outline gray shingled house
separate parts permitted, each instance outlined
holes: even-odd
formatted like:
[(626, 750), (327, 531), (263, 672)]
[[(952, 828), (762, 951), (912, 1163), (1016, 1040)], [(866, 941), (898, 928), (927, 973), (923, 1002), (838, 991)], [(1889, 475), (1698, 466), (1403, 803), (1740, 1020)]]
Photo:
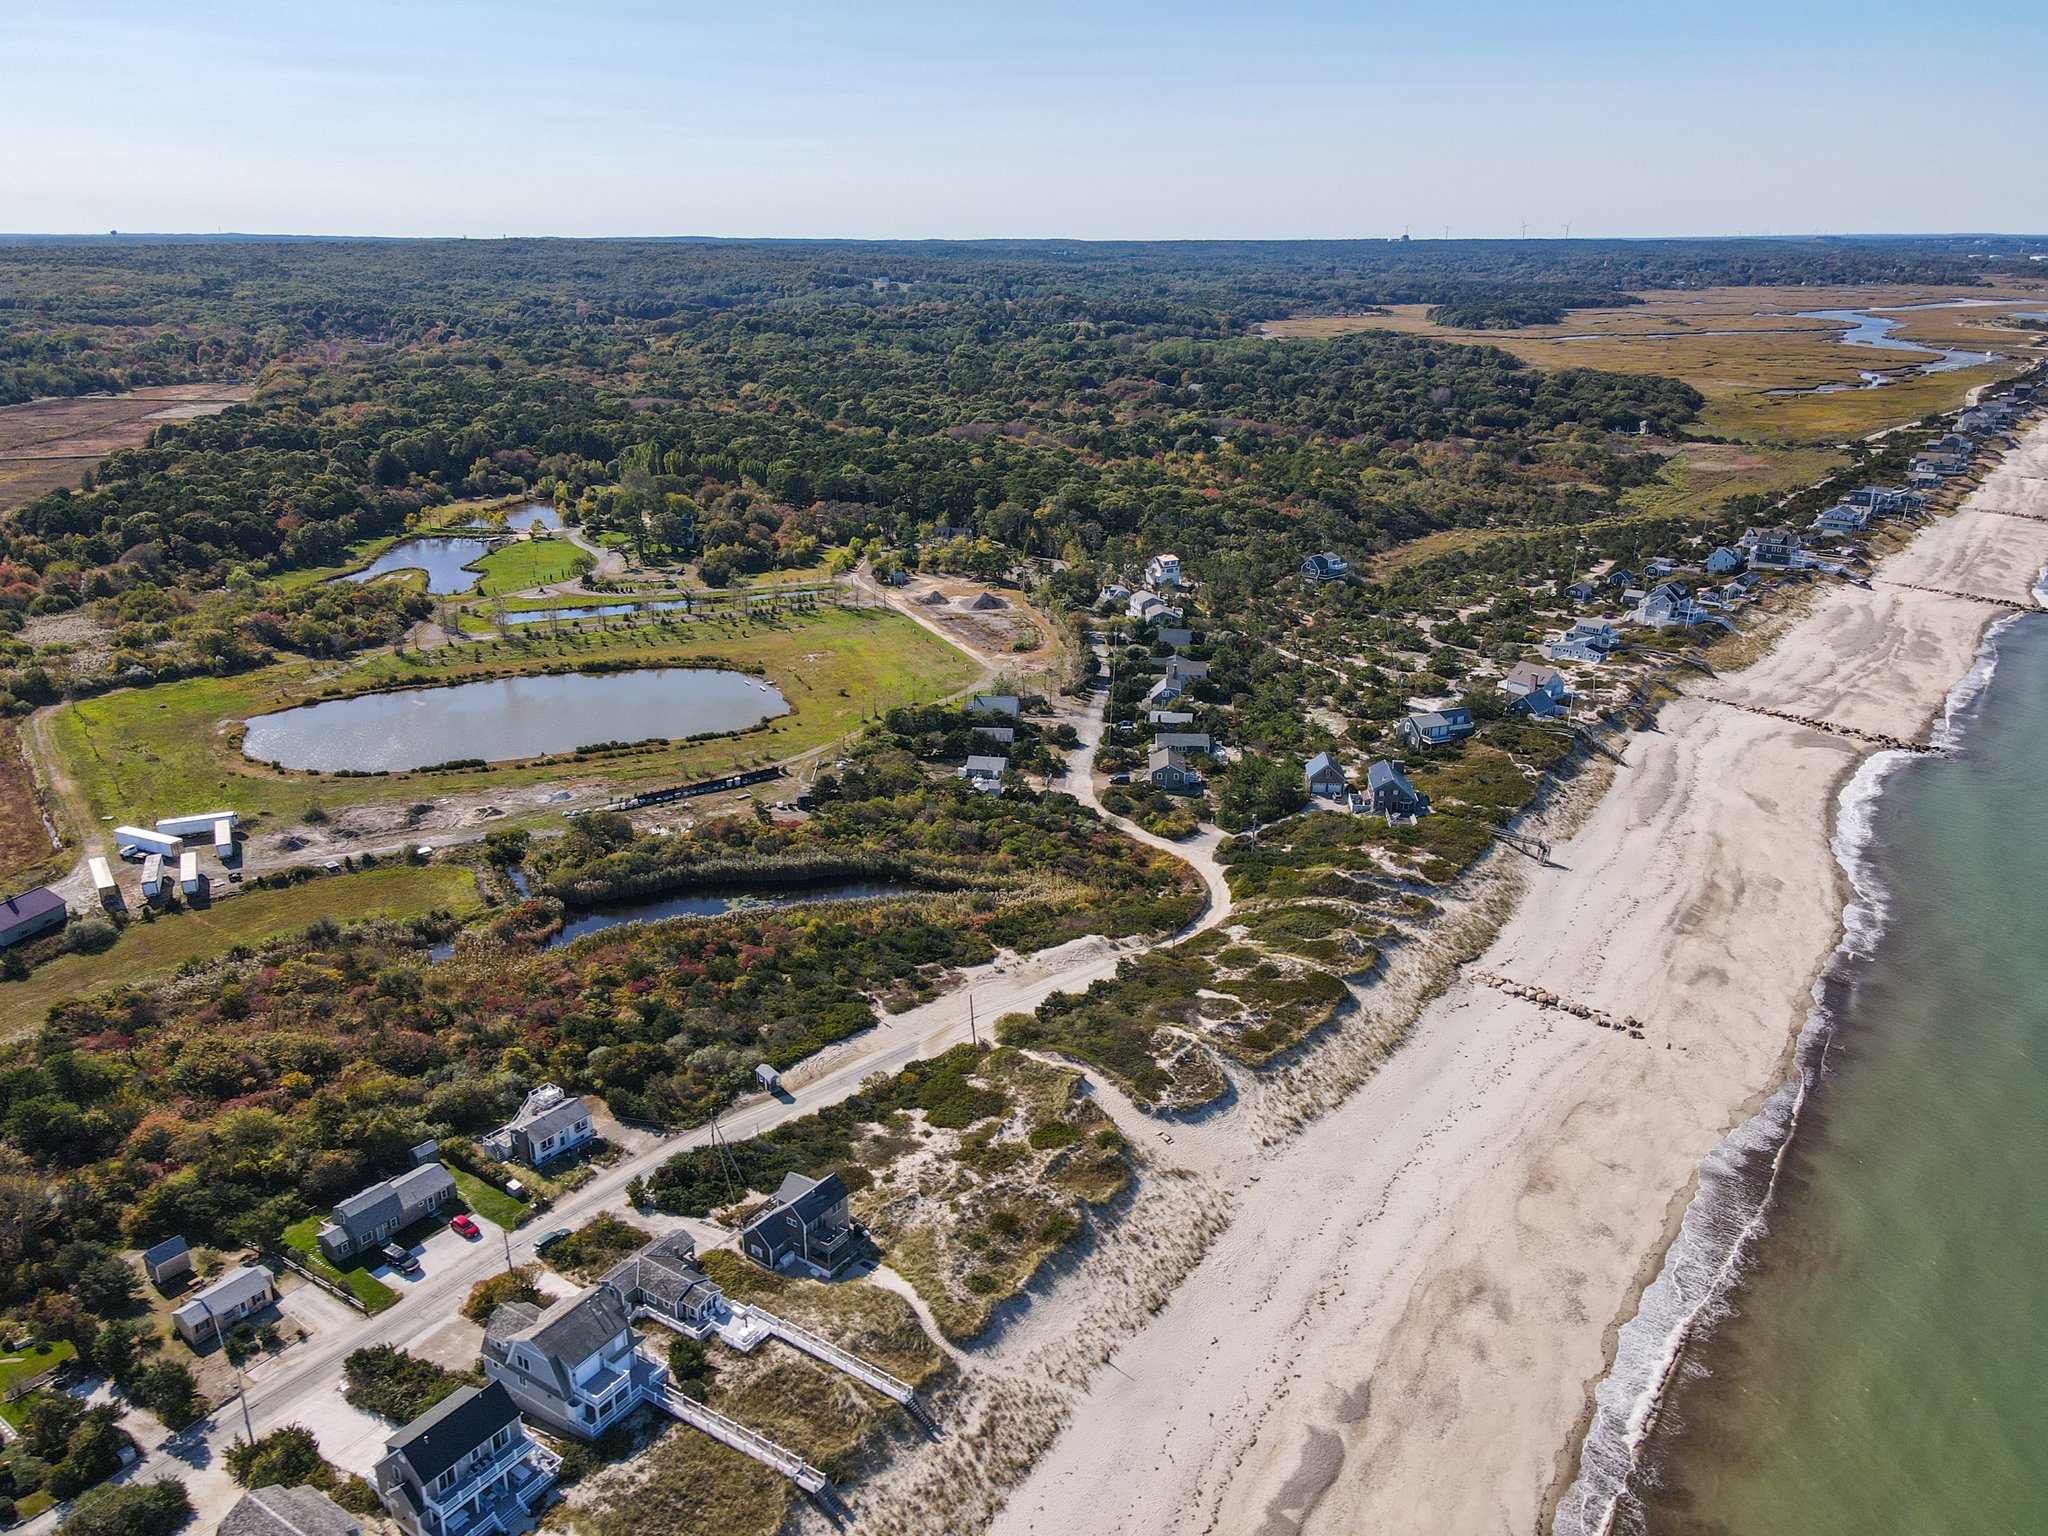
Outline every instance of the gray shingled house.
[(273, 1485), (253, 1490), (243, 1495), (218, 1525), (216, 1536), (361, 1536), (361, 1522), (319, 1490), (307, 1487)]
[(427, 1216), (438, 1213), (454, 1203), (457, 1188), (451, 1174), (440, 1162), (432, 1162), (371, 1186), (331, 1208), (330, 1219), (315, 1236), (322, 1255), (334, 1263), (344, 1263), (388, 1240), (391, 1236)]
[(661, 1236), (608, 1272), (604, 1280), (615, 1287), (633, 1312), (651, 1314), (666, 1325), (701, 1337), (713, 1327), (724, 1296), (721, 1289), (696, 1263), (694, 1241), (685, 1230)]
[(489, 1381), (503, 1385), (522, 1411), (561, 1433), (591, 1441), (641, 1405), (661, 1398), (667, 1379), (667, 1367), (639, 1351), (640, 1335), (632, 1329), (629, 1303), (608, 1279), (544, 1310), (527, 1302), (507, 1302), (493, 1310), (482, 1347), (484, 1373)]

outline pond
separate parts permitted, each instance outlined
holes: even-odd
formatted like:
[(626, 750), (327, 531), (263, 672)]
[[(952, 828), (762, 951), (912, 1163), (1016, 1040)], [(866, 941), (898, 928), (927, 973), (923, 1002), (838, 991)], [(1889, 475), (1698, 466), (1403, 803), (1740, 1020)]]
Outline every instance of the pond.
[(917, 886), (897, 882), (869, 881), (797, 887), (756, 886), (687, 891), (572, 910), (548, 947), (565, 944), (590, 933), (627, 923), (648, 922), (683, 916), (714, 916), (749, 907), (773, 908), (813, 902), (843, 902), (893, 896), (929, 894)]
[(515, 532), (523, 532), (536, 527), (551, 530), (559, 529), (564, 525), (560, 514), (552, 507), (535, 504), (508, 511), (499, 521), (483, 517), (474, 518), (464, 526), (485, 529), (498, 527), (500, 522), (505, 529)]
[(469, 568), (493, 550), (492, 540), (463, 536), (433, 536), (409, 539), (391, 548), (362, 570), (341, 578), (353, 582), (364, 582), (401, 571), (420, 570), (427, 574), (427, 592), (441, 596), (469, 591), (480, 578), (481, 573)]
[(723, 670), (667, 668), (608, 674), (566, 674), (507, 678), (373, 694), (319, 702), (250, 718), (242, 747), (246, 757), (290, 768), (360, 772), (401, 771), (457, 760), (507, 761), (568, 752), (600, 742), (684, 737), (738, 731), (790, 711), (780, 691), (754, 677)]

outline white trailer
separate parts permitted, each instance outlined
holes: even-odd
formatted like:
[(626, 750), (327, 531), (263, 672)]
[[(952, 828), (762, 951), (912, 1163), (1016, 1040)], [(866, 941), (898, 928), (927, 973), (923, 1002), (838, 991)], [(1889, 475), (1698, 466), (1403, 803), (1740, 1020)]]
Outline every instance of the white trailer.
[(235, 824), (232, 819), (222, 818), (213, 824), (213, 840), (216, 857), (225, 864), (234, 862), (239, 855), (235, 835)]
[(200, 814), (159, 819), (155, 825), (159, 833), (182, 838), (205, 835), (214, 835), (217, 824), (224, 822), (232, 829), (238, 822), (237, 813), (231, 810), (218, 810)]
[(200, 873), (197, 853), (193, 851), (185, 851), (180, 855), (179, 874), (180, 889), (183, 894), (190, 896), (199, 894), (203, 887), (204, 878)]
[(150, 900), (156, 900), (163, 894), (164, 878), (164, 860), (162, 855), (151, 853), (144, 858), (141, 888), (143, 896)]
[(118, 905), (120, 900), (118, 886), (105, 857), (91, 856), (88, 860), (88, 868), (99, 899), (103, 905)]
[(144, 854), (158, 854), (168, 859), (178, 857), (183, 851), (182, 837), (131, 826), (117, 826), (112, 834), (117, 847), (126, 850), (134, 850)]

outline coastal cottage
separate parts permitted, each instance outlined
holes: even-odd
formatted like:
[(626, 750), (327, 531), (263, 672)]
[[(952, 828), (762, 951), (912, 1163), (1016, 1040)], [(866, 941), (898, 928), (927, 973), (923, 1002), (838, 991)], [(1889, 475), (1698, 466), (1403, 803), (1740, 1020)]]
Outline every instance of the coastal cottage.
[(1704, 567), (1709, 575), (1722, 575), (1740, 570), (1745, 563), (1744, 555), (1732, 548), (1724, 545), (1717, 548), (1708, 555)]
[(1147, 691), (1146, 702), (1148, 706), (1165, 704), (1179, 699), (1186, 690), (1190, 680), (1182, 675), (1170, 673), (1155, 681)]
[(1176, 731), (1158, 733), (1153, 736), (1151, 746), (1156, 749), (1164, 747), (1186, 752), (1211, 752), (1211, 738), (1208, 732)]
[(1470, 709), (1462, 706), (1450, 706), (1442, 709), (1412, 712), (1399, 723), (1399, 733), (1415, 750), (1424, 750), (1453, 743), (1471, 735), (1476, 728)]
[(1193, 632), (1190, 628), (1167, 625), (1162, 625), (1155, 630), (1155, 637), (1159, 642), (1178, 649), (1190, 645), (1193, 640)]
[(373, 1185), (331, 1208), (330, 1221), (319, 1229), (315, 1239), (322, 1255), (331, 1263), (343, 1264), (383, 1243), (403, 1229), (454, 1204), (457, 1193), (454, 1178), (443, 1165), (436, 1161)]
[(1189, 679), (1198, 679), (1207, 678), (1210, 673), (1210, 662), (1179, 656), (1175, 656), (1167, 659), (1165, 664), (1166, 674), (1170, 677)]
[(513, 1157), (536, 1169), (580, 1149), (596, 1138), (591, 1110), (581, 1097), (567, 1095), (556, 1084), (543, 1084), (528, 1095), (518, 1115), (488, 1142), (501, 1138), (505, 1151), (501, 1155)]
[(1016, 731), (1014, 727), (1003, 727), (984, 725), (978, 725), (971, 728), (970, 738), (978, 738), (985, 742), (1006, 747), (1013, 745), (1015, 741)]
[(1619, 631), (1613, 624), (1597, 620), (1585, 620), (1574, 624), (1562, 637), (1546, 644), (1545, 651), (1549, 660), (1598, 664), (1620, 645)]
[(1871, 513), (1865, 508), (1843, 502), (1824, 510), (1815, 520), (1813, 527), (1821, 532), (1837, 534), (1859, 533), (1867, 529)]
[(1683, 626), (1698, 622), (1701, 612), (1684, 587), (1677, 582), (1664, 582), (1645, 596), (1630, 616), (1632, 622), (1654, 629)]
[(277, 1295), (275, 1277), (270, 1270), (258, 1265), (243, 1265), (231, 1270), (197, 1292), (170, 1315), (173, 1326), (186, 1343), (196, 1350), (206, 1347), (241, 1322), (275, 1303)]
[(485, 1378), (504, 1387), (523, 1414), (573, 1438), (590, 1441), (643, 1405), (660, 1400), (668, 1379), (667, 1368), (640, 1350), (641, 1336), (632, 1328), (629, 1306), (619, 1289), (606, 1280), (545, 1308), (520, 1301), (501, 1303), (490, 1316), (481, 1350)]
[(1303, 580), (1315, 584), (1343, 581), (1349, 573), (1348, 560), (1334, 552), (1323, 552), (1312, 555), (1302, 563), (1300, 573)]
[(830, 1277), (850, 1263), (866, 1246), (866, 1231), (851, 1219), (849, 1193), (836, 1171), (817, 1181), (793, 1172), (785, 1176), (771, 1204), (743, 1227), (739, 1239), (742, 1254), (771, 1271), (799, 1264)]
[(1597, 590), (1591, 582), (1582, 580), (1573, 583), (1565, 589), (1565, 596), (1575, 602), (1584, 603), (1592, 601), (1597, 594)]
[(998, 784), (1009, 767), (1008, 757), (980, 754), (968, 755), (963, 766), (957, 772), (956, 776), (967, 780), (977, 787), (985, 783)]
[(986, 714), (1000, 714), (1016, 718), (1020, 713), (1020, 700), (1018, 696), (1006, 694), (977, 694), (970, 699), (968, 707), (971, 712)]
[(462, 1387), (387, 1440), (385, 1453), (373, 1469), (376, 1490), (387, 1511), (409, 1536), (487, 1536), (524, 1526), (538, 1512), (558, 1477), (561, 1459), (531, 1438), (512, 1397), (500, 1382)]
[(1145, 569), (1145, 580), (1149, 587), (1176, 587), (1182, 584), (1182, 574), (1180, 556), (1172, 553), (1161, 553), (1151, 558)]
[(1154, 747), (1148, 757), (1147, 780), (1156, 788), (1170, 792), (1184, 792), (1199, 788), (1202, 782), (1200, 775), (1189, 767), (1185, 754), (1174, 748)]
[(1304, 769), (1305, 790), (1311, 797), (1335, 800), (1344, 798), (1349, 789), (1348, 781), (1342, 769), (1327, 752), (1320, 752), (1306, 762)]
[(1516, 665), (1504, 678), (1500, 686), (1501, 693), (1532, 715), (1542, 717), (1562, 711), (1571, 697), (1571, 690), (1563, 674), (1554, 667), (1543, 667), (1527, 661)]
[(1429, 800), (1406, 776), (1404, 763), (1376, 760), (1368, 766), (1366, 781), (1366, 795), (1373, 811), (1390, 817), (1395, 815), (1414, 816), (1428, 814)]
[(1196, 717), (1192, 711), (1154, 709), (1147, 712), (1147, 723), (1153, 725), (1175, 726), (1192, 724)]
[(705, 1274), (695, 1260), (695, 1242), (685, 1230), (658, 1238), (615, 1267), (603, 1277), (619, 1293), (635, 1316), (649, 1315), (671, 1328), (702, 1338), (715, 1324), (723, 1302), (722, 1289)]

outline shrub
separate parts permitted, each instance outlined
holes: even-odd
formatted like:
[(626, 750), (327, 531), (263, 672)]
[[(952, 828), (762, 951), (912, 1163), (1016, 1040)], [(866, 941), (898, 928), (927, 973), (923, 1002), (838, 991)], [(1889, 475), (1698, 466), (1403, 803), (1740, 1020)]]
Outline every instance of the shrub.
[(148, 1482), (93, 1489), (81, 1496), (58, 1528), (62, 1536), (169, 1536), (190, 1521), (193, 1510), (183, 1483), (166, 1478)]
[(511, 1302), (526, 1302), (542, 1306), (545, 1300), (536, 1283), (538, 1271), (534, 1266), (522, 1266), (478, 1282), (472, 1289), (463, 1309), (463, 1315), (472, 1322), (486, 1323), (499, 1305)]
[(395, 1424), (408, 1424), (464, 1385), (479, 1384), (475, 1375), (458, 1375), (428, 1361), (421, 1360), (394, 1346), (381, 1345), (355, 1350), (344, 1362), (344, 1398), (353, 1405)]
[(302, 1425), (286, 1425), (252, 1442), (237, 1438), (225, 1455), (229, 1470), (236, 1482), (251, 1489), (278, 1485), (332, 1488), (338, 1477), (322, 1456), (312, 1431)]

